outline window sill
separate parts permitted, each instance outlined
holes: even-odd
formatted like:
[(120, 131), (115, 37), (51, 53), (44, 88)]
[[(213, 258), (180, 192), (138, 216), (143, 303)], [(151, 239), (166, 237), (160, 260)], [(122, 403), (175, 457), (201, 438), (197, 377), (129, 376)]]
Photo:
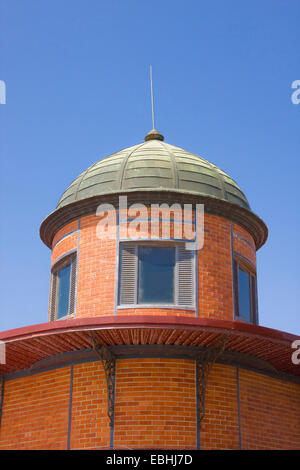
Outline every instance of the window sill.
[(128, 305), (119, 305), (118, 304), (117, 309), (151, 309), (167, 309), (186, 310), (190, 310), (194, 311), (197, 309), (193, 306), (180, 306), (173, 304), (130, 304)]
[(54, 320), (54, 321), (58, 321), (70, 319), (74, 318), (76, 316), (73, 314), (69, 314), (71, 315), (66, 315), (60, 318)]
[(244, 319), (244, 318), (236, 316), (235, 319), (235, 321), (248, 324), (251, 325), (256, 325), (256, 323), (252, 321)]

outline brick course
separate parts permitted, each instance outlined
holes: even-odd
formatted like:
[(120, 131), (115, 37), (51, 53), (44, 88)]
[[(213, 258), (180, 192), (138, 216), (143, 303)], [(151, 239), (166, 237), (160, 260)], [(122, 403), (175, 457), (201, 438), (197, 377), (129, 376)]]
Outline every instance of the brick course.
[(240, 380), (241, 424), (243, 449), (300, 449), (300, 387), (299, 385), (241, 369), (239, 374)]
[(195, 385), (195, 361), (171, 359), (129, 359), (117, 361), (114, 445), (115, 448), (156, 448), (191, 449), (196, 447), (196, 408)]
[(0, 449), (65, 449), (67, 444), (68, 411), (69, 403), (70, 375), (70, 366), (62, 369), (45, 372), (23, 378), (6, 381), (5, 384), (4, 399), (0, 431)]
[[(194, 360), (162, 358), (134, 358), (116, 360), (115, 399), (115, 416), (113, 438), (113, 448), (118, 449), (154, 448), (195, 449), (197, 444), (196, 364)], [(71, 366), (43, 372), (26, 377), (6, 381), (0, 435), (0, 449), (66, 449), (68, 438)], [(243, 449), (298, 449), (300, 445), (300, 385), (239, 368), (240, 428)], [(106, 449), (110, 447), (110, 429), (107, 414), (107, 402), (106, 381), (101, 361), (74, 364), (70, 435), (70, 449)], [(211, 369), (206, 389), (205, 412), (200, 434), (200, 449), (240, 449), (237, 380), (237, 371), (235, 366), (216, 364)]]
[(74, 365), (73, 382), (72, 405), (71, 437), (70, 442), (70, 449), (109, 449), (110, 437), (109, 421), (107, 415), (107, 403), (106, 380), (101, 362), (90, 362), (92, 363)]

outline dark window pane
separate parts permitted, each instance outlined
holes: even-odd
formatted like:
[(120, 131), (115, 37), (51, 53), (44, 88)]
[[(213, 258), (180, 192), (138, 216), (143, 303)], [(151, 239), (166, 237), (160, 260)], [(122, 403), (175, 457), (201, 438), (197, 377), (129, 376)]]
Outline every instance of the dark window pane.
[(138, 291), (138, 303), (174, 303), (174, 278), (175, 256), (175, 248), (167, 247), (139, 247), (139, 268)]
[(58, 271), (58, 293), (57, 316), (58, 319), (68, 314), (69, 306), (70, 279), (71, 266), (70, 264)]
[(249, 286), (249, 274), (239, 268), (238, 273), (239, 296), (239, 316), (248, 321), (252, 320), (251, 319), (250, 297)]

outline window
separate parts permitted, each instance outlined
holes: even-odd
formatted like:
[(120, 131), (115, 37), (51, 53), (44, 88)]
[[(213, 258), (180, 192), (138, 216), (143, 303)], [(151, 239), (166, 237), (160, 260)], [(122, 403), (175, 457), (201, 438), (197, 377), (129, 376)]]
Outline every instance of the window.
[(158, 245), (150, 242), (147, 244), (140, 243), (136, 244), (126, 243), (120, 245), (120, 278), (119, 305), (154, 305), (174, 305), (191, 308), (194, 308), (194, 251), (185, 249), (185, 244), (163, 244)]
[(174, 303), (174, 280), (175, 258), (175, 247), (148, 247), (142, 246), (138, 248), (138, 260), (139, 264), (138, 269), (139, 276), (138, 281), (138, 303)]
[(76, 266), (76, 255), (72, 254), (55, 264), (54, 268), (52, 269), (50, 303), (50, 321), (58, 320), (74, 313), (75, 299)]
[(255, 273), (251, 270), (241, 261), (236, 259), (234, 262), (234, 274), (235, 296), (235, 305), (236, 317), (247, 322), (257, 324), (258, 320), (257, 315), (257, 300), (256, 277)]

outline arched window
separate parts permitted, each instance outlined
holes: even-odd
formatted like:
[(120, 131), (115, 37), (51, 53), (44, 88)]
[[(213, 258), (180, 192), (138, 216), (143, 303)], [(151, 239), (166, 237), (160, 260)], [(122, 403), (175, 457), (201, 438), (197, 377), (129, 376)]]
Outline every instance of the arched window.
[(235, 258), (234, 263), (234, 280), (235, 302), (235, 317), (240, 320), (255, 324), (259, 323), (258, 322), (257, 295), (256, 274), (253, 268), (245, 261), (239, 258)]
[(50, 302), (49, 315), (49, 320), (52, 321), (58, 320), (69, 316), (73, 314), (75, 309), (75, 299), (76, 277), (76, 253), (72, 253), (56, 263), (52, 269), (51, 280)]

